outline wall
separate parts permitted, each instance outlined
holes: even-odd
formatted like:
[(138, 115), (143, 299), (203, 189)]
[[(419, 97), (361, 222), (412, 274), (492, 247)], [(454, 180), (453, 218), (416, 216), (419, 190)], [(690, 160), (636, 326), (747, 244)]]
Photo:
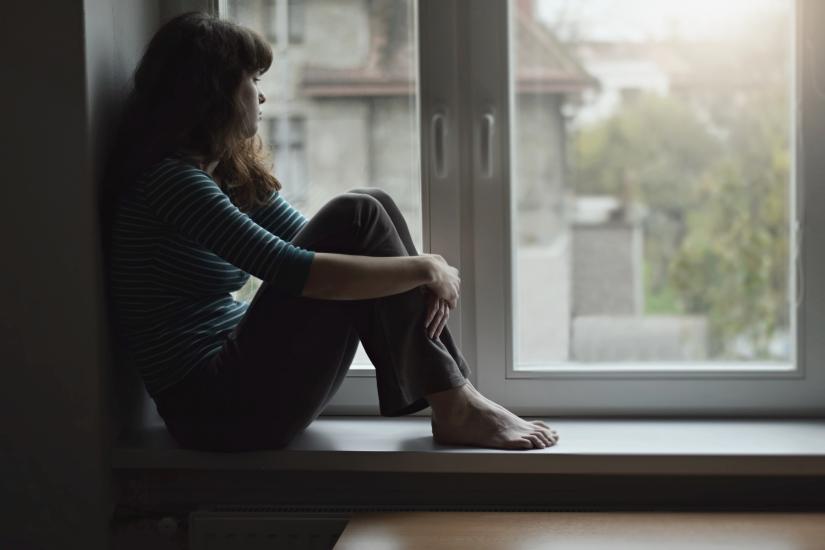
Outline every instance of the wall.
[(4, 182), (0, 204), (0, 245), (4, 253), (2, 277), (4, 297), (0, 322), (0, 355), (3, 367), (0, 422), (0, 506), (0, 548), (107, 548), (107, 525), (112, 503), (109, 459), (112, 424), (106, 339), (96, 207), (96, 193), (104, 146), (128, 76), (157, 22), (158, 2), (135, 2), (128, 0), (87, 0), (83, 2), (14, 2), (5, 7), (0, 29), (0, 57), (7, 83), (2, 88), (3, 121), (0, 130)]

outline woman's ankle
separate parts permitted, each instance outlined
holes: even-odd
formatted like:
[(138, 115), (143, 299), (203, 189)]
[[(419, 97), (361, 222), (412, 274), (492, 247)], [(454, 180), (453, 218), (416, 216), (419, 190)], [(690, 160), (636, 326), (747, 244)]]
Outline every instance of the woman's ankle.
[(433, 419), (441, 418), (451, 416), (463, 409), (466, 404), (470, 390), (469, 381), (467, 379), (462, 385), (453, 387), (442, 391), (426, 394), (424, 397), (430, 405), (433, 415)]

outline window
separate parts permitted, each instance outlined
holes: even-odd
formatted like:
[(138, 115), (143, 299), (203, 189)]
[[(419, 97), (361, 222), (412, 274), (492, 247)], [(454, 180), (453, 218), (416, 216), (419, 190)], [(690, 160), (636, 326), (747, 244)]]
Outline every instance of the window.
[(479, 315), (479, 340), (498, 344), (479, 354), (480, 377), (488, 379), (487, 389), (507, 405), (584, 414), (718, 414), (774, 407), (783, 399), (769, 393), (798, 378), (794, 270), (793, 99), (795, 5), (789, 0), (715, 3), (546, 0), (509, 4), (507, 32), (497, 47), (509, 47), (508, 122), (509, 135), (501, 138), (501, 167), (490, 183), (511, 207), (488, 212), (481, 232), (492, 226), (503, 239), (490, 261), (504, 267), (480, 289), (482, 295), (502, 296)]
[(291, 115), (284, 117), (274, 117), (267, 119), (266, 124), (267, 141), (274, 161), (274, 174), (280, 181), (289, 182), (289, 186), (282, 190), (283, 197), (302, 212), (308, 200), (307, 164), (305, 143), (306, 139), (306, 117)]
[[(576, 2), (549, 0), (521, 4), (510, 12), (514, 58), (514, 166), (511, 183), (516, 201), (513, 222), (514, 303), (518, 328), (514, 336), (514, 370), (532, 370), (562, 366), (625, 365), (632, 362), (681, 364), (688, 373), (696, 366), (725, 363), (739, 369), (753, 363), (783, 365), (792, 360), (790, 264), (790, 83), (792, 5), (786, 1), (731, 3), (697, 14), (702, 7), (663, 2)], [(568, 120), (559, 120), (563, 102), (598, 83), (598, 95), (568, 108)], [(759, 64), (758, 83), (750, 67)], [(734, 18), (742, 28), (729, 26)]]
[[(304, 39), (304, 20), (305, 0), (264, 0), (263, 23), (266, 38), (273, 44), (277, 44), (279, 36), (287, 35), (289, 44), (300, 44)], [(282, 28), (282, 22), (287, 22), (286, 29)], [(236, 2), (230, 2), (231, 6)], [(286, 13), (282, 12), (285, 8)]]
[[(825, 11), (808, 0), (748, 0), (680, 2), (641, 0), (492, 0), (348, 3), (326, 0), (304, 5), (305, 41), (281, 50), (272, 71), (270, 108), (279, 113), (302, 113), (304, 145), (306, 216), (344, 187), (371, 185), (386, 188), (402, 206), (420, 249), (439, 252), (462, 271), (463, 293), (449, 324), (474, 371), (475, 383), (488, 396), (521, 414), (745, 415), (813, 411), (825, 388), (825, 349), (819, 350), (812, 323), (823, 320), (808, 304), (825, 269), (825, 256), (800, 237), (820, 224), (802, 215), (823, 197), (803, 184), (825, 169), (810, 151), (825, 109), (815, 108), (814, 53), (822, 49), (814, 29), (825, 22)], [(376, 412), (371, 372), (355, 368), (329, 410), (335, 412)], [(286, 137), (280, 155), (293, 155), (291, 138)], [(361, 144), (352, 152), (340, 144)], [(277, 162), (293, 171), (290, 159)]]

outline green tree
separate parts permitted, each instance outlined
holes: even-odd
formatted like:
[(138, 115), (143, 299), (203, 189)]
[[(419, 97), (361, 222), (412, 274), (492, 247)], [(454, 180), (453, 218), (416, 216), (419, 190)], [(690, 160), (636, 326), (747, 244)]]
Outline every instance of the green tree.
[(732, 153), (719, 159), (703, 178), (700, 188), (699, 206), (688, 213), (686, 236), (670, 267), (671, 281), (687, 311), (707, 314), (710, 322), (711, 350), (718, 357), (739, 358), (736, 339), (744, 340), (752, 358), (770, 359), (770, 342), (778, 329), (787, 329), (789, 322), (788, 279), (789, 265), (789, 186), (788, 115), (783, 108), (785, 102), (774, 94), (760, 94), (740, 103), (740, 116), (732, 118), (725, 145)]
[(782, 92), (771, 89), (731, 95), (725, 103), (716, 96), (712, 105), (685, 98), (642, 96), (606, 120), (575, 135), (572, 166), (576, 194), (605, 194), (616, 196), (626, 205), (640, 204), (648, 211), (644, 224), (646, 312), (700, 314), (709, 318), (710, 355), (717, 358), (738, 358), (743, 348), (749, 358), (770, 358), (769, 344), (777, 331), (788, 327), (788, 190), (789, 170), (787, 97)]

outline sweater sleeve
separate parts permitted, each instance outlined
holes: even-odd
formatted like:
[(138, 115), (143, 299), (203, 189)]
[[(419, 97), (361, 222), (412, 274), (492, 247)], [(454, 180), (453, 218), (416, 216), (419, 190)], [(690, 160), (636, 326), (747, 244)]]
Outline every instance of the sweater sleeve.
[(262, 206), (250, 213), (250, 218), (271, 233), (291, 242), (296, 235), (308, 221), (301, 212), (284, 199), (282, 195), (277, 192), (273, 192), (271, 199), (266, 205)]
[(171, 160), (163, 163), (146, 177), (143, 188), (148, 205), (163, 222), (172, 226), (184, 236), (209, 250), (240, 269), (271, 284), (288, 295), (297, 296), (303, 290), (315, 252), (292, 245), (266, 230), (237, 208), (206, 172), (176, 160)]

